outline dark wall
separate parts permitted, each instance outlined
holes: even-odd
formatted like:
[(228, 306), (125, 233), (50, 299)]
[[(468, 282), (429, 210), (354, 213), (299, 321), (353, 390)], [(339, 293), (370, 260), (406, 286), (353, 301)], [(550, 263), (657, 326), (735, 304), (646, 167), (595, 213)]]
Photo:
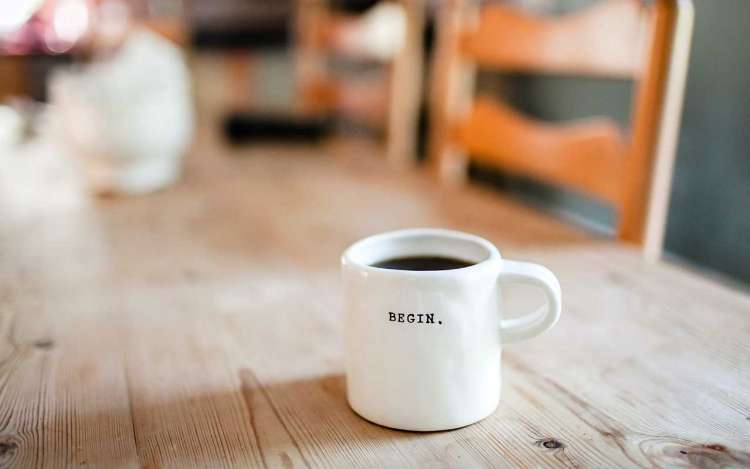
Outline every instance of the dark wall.
[(696, 19), (683, 119), (668, 222), (666, 245), (669, 251), (703, 266), (722, 272), (750, 284), (750, 49), (746, 45), (750, 12), (750, 0), (695, 0)]
[[(666, 238), (666, 252), (705, 268), (725, 274), (750, 285), (750, 47), (746, 47), (750, 0), (693, 0), (696, 8), (695, 26), (681, 132), (675, 169)], [(628, 123), (632, 84), (625, 82), (546, 77), (505, 76), (499, 80), (480, 76), (480, 88), (498, 88), (518, 107), (530, 114), (546, 120), (562, 120), (589, 115), (609, 115), (624, 124)], [(481, 169), (475, 171), (479, 178), (500, 183), (530, 200), (599, 226), (611, 228), (614, 218), (611, 210), (571, 193), (517, 179), (500, 176)], [(555, 13), (595, 2), (591, 0), (559, 0), (553, 7)]]

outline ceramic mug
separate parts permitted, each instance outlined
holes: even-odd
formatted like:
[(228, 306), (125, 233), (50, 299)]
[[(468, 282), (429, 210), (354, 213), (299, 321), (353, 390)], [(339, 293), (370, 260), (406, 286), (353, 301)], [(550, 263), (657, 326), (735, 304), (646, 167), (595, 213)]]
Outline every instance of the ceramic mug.
[[(342, 255), (346, 324), (345, 329), (347, 356), (347, 396), (352, 409), (366, 419), (384, 426), (412, 431), (431, 431), (458, 428), (478, 421), (492, 414), (499, 403), (501, 383), (500, 359), (502, 346), (510, 342), (530, 338), (552, 327), (561, 315), (561, 293), (558, 281), (552, 272), (540, 265), (503, 259), (495, 246), (485, 239), (470, 234), (440, 229), (408, 229), (372, 236), (355, 243)], [(540, 286), (546, 297), (546, 306), (518, 318), (502, 320), (500, 285), (516, 282)], [(461, 259), (471, 263), (469, 267), (424, 271), (387, 269), (372, 266), (384, 260), (416, 256), (431, 256)]]

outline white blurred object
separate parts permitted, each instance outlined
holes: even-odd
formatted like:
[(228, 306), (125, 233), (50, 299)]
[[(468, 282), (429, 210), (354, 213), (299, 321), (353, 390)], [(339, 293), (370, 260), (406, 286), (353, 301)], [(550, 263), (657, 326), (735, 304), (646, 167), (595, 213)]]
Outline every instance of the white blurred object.
[(380, 2), (365, 12), (355, 26), (343, 31), (341, 41), (345, 49), (356, 51), (363, 51), (372, 56), (384, 60), (392, 58), (400, 51), (404, 44), (406, 32), (406, 15), (404, 9), (400, 4), (393, 2)]
[(0, 34), (14, 31), (24, 25), (28, 20), (43, 4), (43, 0), (2, 0), (0, 3)]
[(131, 17), (130, 10), (126, 2), (122, 0), (104, 0), (99, 5), (96, 12), (96, 22), (94, 26), (94, 33), (95, 39), (93, 42), (94, 47), (100, 51), (107, 51), (112, 49), (122, 43), (131, 27)]
[(20, 113), (10, 106), (4, 105), (0, 105), (0, 152), (9, 147), (11, 147), (21, 141), (23, 134), (25, 125), (24, 120)]
[(79, 39), (87, 30), (89, 23), (89, 11), (86, 2), (82, 0), (62, 0), (56, 7), (53, 17), (53, 28), (55, 33), (60, 40), (73, 43)]
[(194, 122), (194, 113), (191, 98), (189, 73), (181, 52), (178, 47), (150, 31), (139, 29), (130, 33), (119, 50), (105, 61), (93, 64), (80, 71), (65, 71), (54, 76), (50, 84), (53, 107), (51, 118), (53, 127), (58, 129), (62, 140), (76, 156), (80, 156), (87, 176), (95, 192), (135, 194), (156, 190), (172, 184), (179, 175), (183, 155), (191, 139)]
[(46, 47), (50, 52), (57, 53), (61, 53), (70, 50), (88, 31), (90, 21), (90, 14), (88, 0), (59, 0), (54, 6), (52, 14), (52, 28), (46, 29), (44, 33), (44, 42)]

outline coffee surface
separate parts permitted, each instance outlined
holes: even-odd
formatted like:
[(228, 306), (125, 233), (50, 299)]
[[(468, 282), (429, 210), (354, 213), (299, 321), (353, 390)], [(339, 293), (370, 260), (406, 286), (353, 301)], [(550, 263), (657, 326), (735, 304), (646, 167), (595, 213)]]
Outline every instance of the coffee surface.
[(471, 266), (475, 263), (456, 258), (436, 256), (412, 256), (410, 257), (401, 257), (388, 259), (372, 264), (373, 267), (396, 270), (419, 271), (433, 271), (457, 269)]

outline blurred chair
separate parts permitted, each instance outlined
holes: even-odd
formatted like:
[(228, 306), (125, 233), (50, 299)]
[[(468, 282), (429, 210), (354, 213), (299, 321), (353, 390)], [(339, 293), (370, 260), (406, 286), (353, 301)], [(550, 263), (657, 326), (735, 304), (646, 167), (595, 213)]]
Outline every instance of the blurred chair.
[[(298, 88), (302, 112), (306, 114), (330, 113), (373, 126), (385, 128), (387, 160), (397, 166), (409, 166), (415, 161), (418, 120), (422, 94), (423, 53), (422, 42), (425, 18), (425, 0), (402, 0), (398, 2), (379, 2), (363, 14), (338, 13), (326, 0), (297, 0), (296, 61)], [(374, 83), (366, 78), (336, 76), (329, 64), (334, 58), (382, 64), (386, 67), (387, 79)]]
[(6, 99), (11, 97), (24, 95), (28, 93), (28, 84), (26, 74), (24, 58), (21, 56), (0, 55), (0, 83), (0, 103)]
[[(585, 9), (558, 17), (541, 16), (503, 5), (491, 5), (478, 9), (475, 4), (464, 0), (448, 0), (438, 17), (438, 43), (433, 61), (433, 83), (430, 100), (431, 122), (430, 159), (443, 181), (457, 182), (464, 181), (469, 158), (517, 174), (573, 189), (611, 204), (618, 214), (617, 238), (642, 245), (646, 259), (657, 259), (661, 252), (692, 30), (693, 10), (690, 0), (603, 0)], [(473, 84), (476, 67), (504, 71), (635, 80), (630, 129), (621, 129), (611, 119), (600, 117), (564, 123), (541, 122), (524, 115), (498, 100), (485, 97), (473, 98)]]

